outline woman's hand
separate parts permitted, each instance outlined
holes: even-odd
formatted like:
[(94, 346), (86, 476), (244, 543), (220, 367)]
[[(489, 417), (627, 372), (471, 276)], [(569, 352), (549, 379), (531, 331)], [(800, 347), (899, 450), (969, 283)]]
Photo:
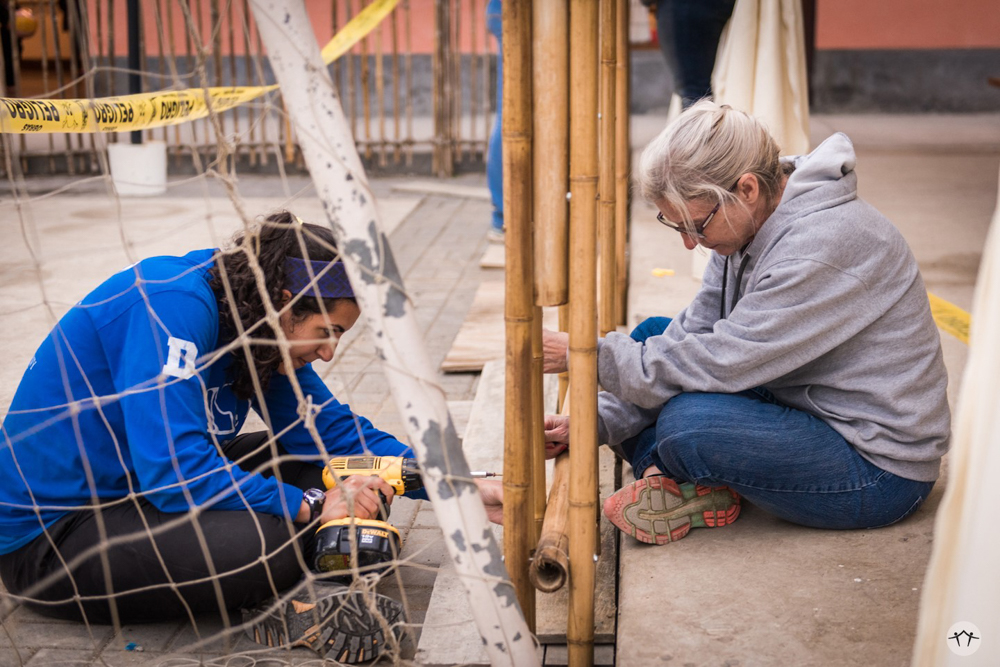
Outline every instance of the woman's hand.
[(501, 525), (503, 524), (503, 489), (502, 482), (495, 480), (476, 479), (475, 481), (478, 487), (481, 498), (485, 507), (488, 519), (492, 522)]
[(562, 373), (568, 371), (568, 357), (569, 337), (568, 333), (552, 331), (543, 328), (543, 369), (544, 373)]
[(326, 498), (320, 518), (320, 524), (350, 516), (349, 501), (353, 498), (354, 512), (353, 517), (364, 519), (379, 518), (380, 502), (377, 492), (381, 491), (386, 500), (386, 505), (391, 505), (394, 495), (394, 490), (385, 480), (377, 476), (352, 475), (343, 479), (333, 488), (326, 491)]
[(569, 440), (569, 417), (561, 415), (546, 415), (544, 421), (545, 447), (545, 455), (546, 459), (551, 459), (556, 457), (568, 448)]

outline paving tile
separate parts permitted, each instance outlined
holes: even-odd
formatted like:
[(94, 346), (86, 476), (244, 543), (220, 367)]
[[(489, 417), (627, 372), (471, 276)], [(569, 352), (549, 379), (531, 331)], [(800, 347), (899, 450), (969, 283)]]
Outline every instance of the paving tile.
[(0, 667), (23, 667), (29, 661), (36, 651), (36, 649), (19, 647), (17, 649), (11, 648), (0, 649)]
[(97, 650), (113, 635), (113, 628), (109, 626), (95, 625), (87, 626), (81, 623), (53, 621), (25, 622), (18, 620), (9, 620), (4, 623), (5, 632), (0, 633), (0, 648), (10, 648), (15, 647), (19, 649), (27, 647), (40, 648), (81, 649)]
[(87, 667), (92, 664), (93, 651), (89, 651), (43, 648), (36, 653), (26, 664), (26, 667)]
[(181, 631), (187, 624), (186, 622), (172, 622), (168, 623), (136, 624), (123, 626), (119, 632), (115, 635), (104, 649), (104, 653), (127, 652), (126, 646), (133, 643), (142, 648), (144, 652), (161, 652), (166, 650), (171, 639)]
[(188, 623), (168, 642), (167, 647), (170, 651), (188, 654), (212, 654), (236, 652), (248, 648), (259, 648), (257, 644), (251, 641), (238, 626), (240, 619), (234, 614), (232, 618), (232, 624), (227, 630), (220, 619), (213, 615), (209, 615), (196, 617), (197, 631)]

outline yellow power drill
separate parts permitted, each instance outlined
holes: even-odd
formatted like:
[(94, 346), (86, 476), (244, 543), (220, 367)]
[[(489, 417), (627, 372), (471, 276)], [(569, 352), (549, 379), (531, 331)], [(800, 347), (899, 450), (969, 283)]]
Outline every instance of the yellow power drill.
[[(340, 572), (349, 576), (354, 565), (366, 573), (383, 571), (397, 558), (402, 546), (399, 531), (387, 522), (389, 507), (383, 495), (379, 492), (384, 511), (379, 519), (344, 518), (327, 522), (319, 527), (316, 534), (313, 569), (318, 572)], [(424, 487), (417, 460), (395, 456), (351, 456), (332, 458), (323, 470), (323, 481), (328, 489), (335, 488), (338, 479), (353, 475), (380, 476), (392, 487), (397, 496)], [(473, 478), (496, 477), (497, 472), (471, 472)], [(357, 550), (352, 552), (352, 534)], [(357, 555), (352, 563), (352, 553)]]

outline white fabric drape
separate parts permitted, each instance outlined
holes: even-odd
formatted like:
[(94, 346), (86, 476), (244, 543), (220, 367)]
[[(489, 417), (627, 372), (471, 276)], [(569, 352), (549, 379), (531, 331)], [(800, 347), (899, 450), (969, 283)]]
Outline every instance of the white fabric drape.
[(808, 125), (809, 119), (808, 94), (802, 9), (800, 0), (737, 0), (733, 14), (723, 33), (713, 74), (712, 87), (716, 101), (747, 112), (763, 120), (779, 145), (782, 155), (805, 154), (810, 150)]
[[(946, 491), (936, 517), (933, 549), (922, 593), (919, 625), (912, 663), (914, 667), (948, 666), (969, 667), (1000, 664), (1000, 533), (996, 511), (1000, 503), (1000, 340), (1000, 207), (998, 202), (979, 272), (973, 304), (970, 332), (970, 347), (955, 420)], [(974, 624), (980, 631), (981, 648), (973, 655), (961, 656), (949, 651), (947, 638), (953, 625), (960, 622)], [(963, 638), (963, 646), (971, 640)]]

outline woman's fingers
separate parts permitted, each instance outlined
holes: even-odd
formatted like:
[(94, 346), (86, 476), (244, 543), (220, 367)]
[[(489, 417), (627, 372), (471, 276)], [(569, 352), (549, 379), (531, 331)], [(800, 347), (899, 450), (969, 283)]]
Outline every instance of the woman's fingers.
[[(354, 514), (359, 518), (369, 519), (379, 517), (381, 501), (378, 493), (382, 494), (386, 506), (390, 506), (395, 495), (393, 487), (380, 477), (356, 475), (345, 478), (335, 489), (342, 489), (345, 495), (350, 497), (354, 503)], [(345, 503), (345, 516), (347, 512), (346, 501)]]
[(502, 482), (494, 480), (475, 480), (489, 520), (494, 523), (503, 525), (503, 489)]
[(564, 443), (557, 443), (547, 442), (545, 445), (545, 459), (551, 459), (556, 457), (568, 449), (568, 445)]
[(561, 415), (546, 415), (544, 422), (544, 435), (547, 445), (552, 443), (569, 444), (569, 417)]

